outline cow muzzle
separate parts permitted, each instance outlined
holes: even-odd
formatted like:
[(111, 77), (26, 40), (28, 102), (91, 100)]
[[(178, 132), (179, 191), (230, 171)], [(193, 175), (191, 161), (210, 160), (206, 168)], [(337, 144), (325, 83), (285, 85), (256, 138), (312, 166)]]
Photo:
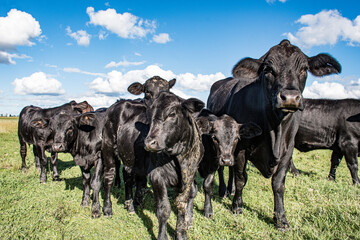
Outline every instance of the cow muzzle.
[(162, 149), (159, 144), (157, 140), (155, 139), (157, 138), (150, 138), (146, 137), (144, 142), (145, 146), (144, 147), (146, 151), (154, 152), (158, 152), (162, 150)]
[(234, 163), (233, 163), (232, 159), (228, 158), (220, 158), (219, 161), (219, 165), (222, 166), (233, 166)]
[(67, 149), (66, 148), (64, 143), (53, 143), (52, 146), (52, 151), (55, 152), (63, 152)]
[(276, 108), (280, 109), (284, 112), (290, 112), (290, 113), (294, 112), (298, 110), (303, 110), (303, 100), (302, 95), (299, 91), (295, 90), (283, 90), (277, 94), (276, 104)]

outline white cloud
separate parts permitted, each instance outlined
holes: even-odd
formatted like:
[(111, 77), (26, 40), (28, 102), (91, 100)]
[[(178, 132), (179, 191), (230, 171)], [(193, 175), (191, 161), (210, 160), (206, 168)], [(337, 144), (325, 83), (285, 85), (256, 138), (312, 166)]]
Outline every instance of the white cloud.
[(128, 38), (132, 39), (137, 38), (141, 38), (145, 37), (148, 33), (152, 33), (156, 30), (156, 25), (155, 21), (144, 20), (130, 13), (126, 12), (122, 14), (121, 13), (117, 13), (115, 9), (100, 10), (97, 12), (95, 12), (93, 7), (88, 7), (86, 11), (90, 18), (89, 23), (95, 25), (101, 26), (123, 38)]
[(157, 75), (167, 80), (174, 78), (178, 79), (177, 80), (176, 89), (179, 91), (189, 90), (202, 91), (208, 91), (211, 85), (216, 81), (226, 77), (221, 73), (212, 74), (208, 75), (199, 74), (195, 75), (191, 73), (186, 73), (177, 75), (169, 70), (162, 70), (159, 66), (155, 65), (151, 65), (142, 70), (135, 70), (129, 71), (124, 74), (118, 71), (112, 71), (108, 73), (106, 78), (97, 78), (88, 84), (89, 88), (99, 93), (113, 94), (116, 93), (127, 93), (127, 89), (130, 84), (134, 82), (144, 82), (148, 79), (152, 77)]
[(64, 73), (65, 72), (72, 73), (78, 73), (87, 75), (96, 76), (104, 77), (107, 75), (102, 73), (97, 73), (89, 72), (81, 70), (78, 68), (71, 68), (67, 67), (69, 68), (63, 68)]
[[(278, 0), (266, 0), (267, 3), (273, 3), (277, 1)], [(280, 2), (284, 3), (288, 0), (279, 0)]]
[(105, 40), (106, 39), (108, 35), (105, 31), (101, 30), (99, 32), (99, 39), (101, 40)]
[(62, 84), (57, 80), (48, 76), (43, 72), (36, 72), (34, 73), (28, 77), (20, 78), (21, 79), (16, 78), (12, 83), (15, 87), (14, 92), (16, 93), (14, 94), (24, 95), (28, 94), (33, 95), (60, 95), (65, 93), (65, 92), (61, 87)]
[(212, 84), (216, 81), (225, 78), (224, 74), (223, 74), (219, 72), (215, 74), (206, 75), (200, 74), (195, 75), (191, 73), (179, 74), (177, 77), (178, 82), (181, 87), (188, 89), (199, 91), (205, 91), (209, 90)]
[[(84, 96), (72, 98), (68, 100), (74, 100), (77, 102), (87, 101), (95, 110), (99, 108), (105, 107), (109, 107), (119, 99), (119, 97), (109, 96), (102, 94), (85, 94)], [(130, 97), (134, 98), (134, 94)], [(135, 98), (137, 97), (136, 95)]]
[(112, 61), (105, 66), (105, 68), (110, 68), (122, 66), (126, 67), (129, 66), (136, 66), (141, 65), (145, 63), (145, 61), (137, 62), (130, 62), (124, 59), (123, 61), (120, 61), (116, 63), (117, 62)]
[(89, 46), (90, 42), (91, 35), (90, 35), (84, 30), (79, 30), (75, 32), (72, 32), (70, 27), (68, 26), (66, 29), (67, 35), (76, 40), (78, 45), (83, 46)]
[(15, 9), (11, 9), (8, 13), (6, 17), (0, 17), (0, 49), (15, 49), (16, 46), (31, 46), (36, 44), (30, 41), (41, 34), (40, 23), (34, 19), (30, 14)]
[(137, 52), (133, 53), (137, 56), (143, 56), (139, 53)]
[(313, 15), (310, 14), (301, 16), (296, 22), (306, 26), (299, 29), (294, 35), (291, 33), (285, 33), (285, 34), (291, 42), (303, 47), (310, 48), (314, 46), (324, 45), (328, 44), (333, 45), (337, 43), (340, 39), (347, 42), (351, 45), (360, 44), (360, 15), (357, 16), (354, 21), (349, 20), (348, 18), (342, 17), (340, 13), (336, 10), (332, 10), (326, 11), (325, 10)]
[(16, 64), (16, 63), (13, 59), (13, 58), (22, 59), (30, 59), (27, 61), (32, 61), (32, 59), (31, 57), (24, 54), (19, 55), (17, 54), (12, 54), (5, 51), (0, 51), (0, 64)]
[(157, 43), (164, 44), (172, 40), (170, 39), (169, 34), (165, 33), (161, 33), (157, 35), (154, 35), (153, 37), (153, 41)]
[(329, 82), (319, 83), (318, 81), (314, 81), (310, 86), (306, 86), (304, 90), (303, 95), (305, 98), (324, 98), (333, 99), (356, 98), (360, 98), (360, 78), (357, 82), (353, 81), (349, 85), (345, 85), (335, 82)]

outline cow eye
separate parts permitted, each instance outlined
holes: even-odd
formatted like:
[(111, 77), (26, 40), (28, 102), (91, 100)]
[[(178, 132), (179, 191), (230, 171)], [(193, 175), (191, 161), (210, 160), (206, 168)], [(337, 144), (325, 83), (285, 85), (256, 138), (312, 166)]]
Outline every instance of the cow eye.
[(177, 115), (176, 114), (175, 112), (171, 112), (168, 116), (168, 118), (171, 117), (169, 118), (173, 118)]

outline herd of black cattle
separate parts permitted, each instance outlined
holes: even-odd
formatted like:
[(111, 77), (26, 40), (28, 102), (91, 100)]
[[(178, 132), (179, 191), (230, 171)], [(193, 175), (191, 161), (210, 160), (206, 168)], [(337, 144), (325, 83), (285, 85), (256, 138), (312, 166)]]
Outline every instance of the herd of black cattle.
[[(158, 239), (166, 239), (166, 223), (171, 211), (166, 188), (172, 186), (178, 194), (175, 201), (177, 212), (176, 239), (186, 239), (186, 230), (193, 225), (193, 202), (198, 190), (194, 180), (197, 170), (204, 179), (203, 186), (205, 196), (204, 213), (207, 218), (213, 215), (211, 202), (212, 188), (215, 172), (219, 170), (220, 182), (220, 195), (224, 195), (226, 187), (222, 172), (223, 166), (231, 166), (230, 175), (234, 177), (235, 187), (232, 209), (234, 213), (242, 213), (242, 191), (247, 181), (246, 164), (249, 159), (266, 178), (273, 177), (271, 182), (274, 196), (274, 222), (277, 229), (284, 230), (289, 226), (285, 213), (283, 200), (285, 188), (285, 176), (288, 169), (298, 172), (291, 159), (294, 147), (301, 151), (309, 151), (315, 149), (333, 149), (329, 179), (334, 181), (336, 169), (344, 155), (354, 184), (359, 184), (357, 159), (360, 135), (360, 101), (352, 99), (336, 100), (316, 99), (303, 99), (302, 95), (305, 85), (308, 71), (317, 77), (341, 72), (341, 65), (327, 53), (309, 57), (287, 40), (283, 40), (258, 59), (246, 58), (238, 62), (233, 69), (233, 77), (217, 81), (211, 87), (206, 110), (202, 101), (192, 98), (186, 100), (169, 92), (176, 80), (167, 81), (157, 76), (148, 79), (144, 84), (132, 83), (127, 90), (134, 95), (145, 94), (144, 99), (130, 100), (119, 100), (107, 109), (103, 108), (95, 111), (86, 101), (79, 103), (72, 101), (59, 107), (44, 109), (32, 106), (25, 107), (20, 113), (18, 131), (22, 161), (22, 169), (26, 170), (26, 144), (32, 144), (37, 168), (41, 168), (40, 182), (45, 184), (47, 160), (45, 150), (50, 151), (54, 181), (59, 179), (57, 168), (57, 152), (70, 152), (76, 164), (81, 168), (83, 180), (83, 196), (81, 205), (86, 206), (90, 204), (90, 185), (93, 190), (92, 216), (96, 218), (102, 214), (98, 196), (102, 181), (105, 193), (102, 211), (105, 216), (112, 216), (111, 189), (115, 178), (115, 185), (120, 185), (119, 165), (123, 164), (123, 179), (125, 186), (125, 208), (132, 213), (141, 205), (147, 186), (147, 177), (150, 181), (156, 202), (156, 213), (159, 223)], [(92, 177), (90, 171), (94, 166), (94, 172)], [(132, 190), (136, 185), (134, 197)]]

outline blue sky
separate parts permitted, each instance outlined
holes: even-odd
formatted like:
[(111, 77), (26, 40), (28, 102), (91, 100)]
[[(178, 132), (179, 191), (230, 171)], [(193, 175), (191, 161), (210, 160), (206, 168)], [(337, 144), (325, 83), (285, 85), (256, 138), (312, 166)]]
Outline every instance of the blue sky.
[(24, 106), (33, 105), (44, 107), (53, 107), (72, 100), (80, 101), (86, 100), (96, 108), (109, 106), (119, 98), (137, 97), (126, 92), (127, 86), (135, 81), (143, 82), (155, 74), (167, 79), (178, 78), (173, 91), (184, 97), (197, 97), (206, 102), (210, 87), (213, 82), (222, 78), (231, 76), (231, 69), (236, 62), (245, 57), (259, 58), (270, 48), (286, 38), (301, 48), (306, 55), (313, 56), (323, 52), (329, 53), (341, 63), (343, 70), (340, 75), (321, 78), (316, 78), (309, 75), (304, 93), (304, 97), (323, 98), (360, 98), (360, 4), (356, 1), (306, 1), (291, 0), (217, 1), (116, 1), (73, 0), (54, 1), (44, 0), (30, 1), (0, 0), (0, 114), (18, 114)]

